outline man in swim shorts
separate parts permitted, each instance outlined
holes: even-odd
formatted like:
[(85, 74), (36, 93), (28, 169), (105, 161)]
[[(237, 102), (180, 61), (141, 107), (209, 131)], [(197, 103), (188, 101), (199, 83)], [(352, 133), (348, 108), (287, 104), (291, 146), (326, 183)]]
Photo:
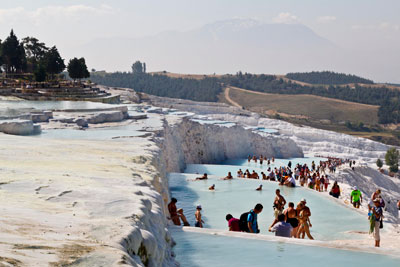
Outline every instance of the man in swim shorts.
[(202, 207), (201, 205), (197, 205), (195, 214), (195, 218), (196, 222), (195, 223), (195, 227), (198, 227), (203, 228), (203, 226), (204, 220), (203, 222), (201, 213)]
[(273, 205), (274, 209), (274, 216), (276, 220), (278, 216), (278, 215), (282, 213), (284, 209), (286, 202), (285, 198), (280, 194), (280, 189), (276, 189), (276, 194)]

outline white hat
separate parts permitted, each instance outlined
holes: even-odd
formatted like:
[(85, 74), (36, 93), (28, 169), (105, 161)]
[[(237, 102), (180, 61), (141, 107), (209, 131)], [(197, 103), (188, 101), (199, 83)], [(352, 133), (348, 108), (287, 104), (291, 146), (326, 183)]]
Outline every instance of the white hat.
[(302, 198), (300, 202), (305, 202), (306, 204), (306, 199), (304, 198)]
[(202, 206), (201, 205), (197, 205), (196, 209), (202, 209)]
[(353, 190), (357, 190), (357, 187), (355, 186), (354, 185)]

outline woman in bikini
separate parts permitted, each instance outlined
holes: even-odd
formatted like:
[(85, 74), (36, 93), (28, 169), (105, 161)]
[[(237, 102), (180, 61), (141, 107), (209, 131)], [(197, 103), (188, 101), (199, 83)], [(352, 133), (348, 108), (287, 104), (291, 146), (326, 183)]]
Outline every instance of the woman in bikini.
[(298, 206), (301, 209), (299, 213), (298, 214), (299, 224), (299, 228), (297, 234), (297, 238), (301, 238), (304, 239), (305, 235), (306, 233), (308, 237), (310, 240), (314, 239), (311, 235), (309, 229), (312, 225), (309, 218), (310, 214), (309, 209), (305, 207), (305, 204), (301, 203), (299, 203)]
[(298, 213), (296, 209), (294, 208), (294, 204), (293, 202), (289, 202), (288, 207), (284, 212), (285, 217), (285, 221), (291, 225), (293, 229), (291, 233), (292, 238), (293, 237), (296, 237), (299, 224), (298, 218), (297, 217)]

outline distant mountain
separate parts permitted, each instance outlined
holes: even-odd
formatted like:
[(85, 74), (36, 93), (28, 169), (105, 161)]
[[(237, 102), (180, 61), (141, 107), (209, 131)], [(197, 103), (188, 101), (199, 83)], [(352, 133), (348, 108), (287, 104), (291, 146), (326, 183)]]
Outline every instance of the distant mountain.
[(331, 42), (319, 36), (309, 28), (301, 24), (265, 24), (255, 20), (247, 19), (233, 19), (209, 24), (195, 30), (184, 32), (171, 31), (148, 37), (135, 39), (129, 38), (119, 38), (99, 39), (80, 48), (90, 64), (98, 69), (117, 70), (129, 70), (132, 63), (138, 59), (147, 63), (150, 70), (165, 70), (184, 73), (234, 73), (240, 70), (249, 72), (268, 73), (285, 73), (291, 71), (316, 69), (320, 67), (324, 69), (332, 69), (329, 57), (340, 49)]

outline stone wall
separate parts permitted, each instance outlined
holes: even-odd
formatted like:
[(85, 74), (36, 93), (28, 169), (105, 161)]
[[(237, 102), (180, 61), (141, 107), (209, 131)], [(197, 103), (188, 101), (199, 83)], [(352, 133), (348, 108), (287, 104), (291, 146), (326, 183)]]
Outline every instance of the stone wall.
[(270, 158), (273, 157), (282, 158), (303, 157), (303, 153), (293, 140), (273, 135), (265, 137), (255, 133), (240, 126), (226, 127), (221, 127), (217, 125), (207, 124), (201, 124), (186, 118), (179, 123), (171, 125), (166, 123), (165, 127), (163, 149), (164, 153), (168, 155), (165, 159), (165, 167), (168, 172), (178, 172), (183, 171), (186, 163), (197, 163), (201, 164), (220, 163), (227, 159), (245, 158), (249, 155), (263, 155)]

